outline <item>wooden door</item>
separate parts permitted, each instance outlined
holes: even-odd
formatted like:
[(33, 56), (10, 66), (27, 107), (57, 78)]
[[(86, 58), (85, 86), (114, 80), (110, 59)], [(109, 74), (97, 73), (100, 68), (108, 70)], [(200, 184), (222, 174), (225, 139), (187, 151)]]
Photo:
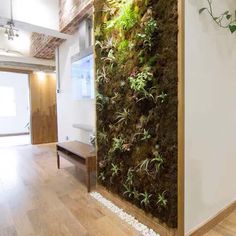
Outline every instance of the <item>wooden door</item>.
[(58, 137), (57, 132), (57, 122), (56, 99), (56, 78), (55, 74), (49, 74), (41, 72), (35, 72), (30, 74), (30, 92), (31, 114), (31, 138), (32, 144), (39, 144), (46, 143), (57, 142)]

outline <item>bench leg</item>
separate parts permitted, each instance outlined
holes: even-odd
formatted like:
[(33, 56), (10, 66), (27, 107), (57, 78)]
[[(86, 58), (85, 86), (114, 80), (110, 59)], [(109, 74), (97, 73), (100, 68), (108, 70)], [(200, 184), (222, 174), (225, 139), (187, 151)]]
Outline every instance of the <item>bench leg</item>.
[(58, 153), (57, 154), (57, 166), (59, 170), (60, 168), (60, 157)]
[(87, 171), (87, 175), (86, 178), (87, 176), (86, 180), (87, 184), (87, 189), (88, 193), (89, 193), (91, 189), (90, 176), (90, 171)]

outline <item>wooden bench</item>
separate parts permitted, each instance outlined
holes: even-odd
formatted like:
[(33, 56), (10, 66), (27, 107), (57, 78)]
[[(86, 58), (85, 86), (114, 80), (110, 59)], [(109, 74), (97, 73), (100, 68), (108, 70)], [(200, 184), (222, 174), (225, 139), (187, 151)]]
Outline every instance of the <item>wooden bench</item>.
[(60, 157), (64, 158), (75, 165), (78, 166), (83, 169), (86, 173), (86, 180), (87, 188), (88, 192), (90, 192), (91, 184), (91, 173), (95, 171), (96, 171), (96, 157), (95, 152), (92, 146), (78, 141), (71, 141), (73, 142), (69, 142), (59, 143), (57, 145), (57, 161), (58, 169), (60, 169)]

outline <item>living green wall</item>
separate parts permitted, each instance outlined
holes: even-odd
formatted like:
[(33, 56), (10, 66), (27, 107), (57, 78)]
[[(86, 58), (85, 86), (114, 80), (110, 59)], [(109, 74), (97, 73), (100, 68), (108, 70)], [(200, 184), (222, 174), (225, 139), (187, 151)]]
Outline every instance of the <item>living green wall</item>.
[(177, 93), (177, 33), (178, 29), (177, 0), (95, 0), (95, 40), (96, 62), (97, 104), (97, 137), (98, 159), (98, 181), (108, 189), (136, 205), (156, 217), (162, 222), (173, 228), (177, 227)]

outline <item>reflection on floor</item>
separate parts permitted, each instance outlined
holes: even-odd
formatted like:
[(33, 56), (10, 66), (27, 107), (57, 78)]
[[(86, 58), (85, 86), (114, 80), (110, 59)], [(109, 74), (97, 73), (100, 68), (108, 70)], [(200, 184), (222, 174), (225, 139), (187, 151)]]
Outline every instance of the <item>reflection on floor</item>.
[(55, 147), (51, 145), (35, 146), (24, 146), (0, 149), (0, 236), (81, 236), (85, 235), (94, 236), (134, 236), (139, 234), (91, 197), (87, 192), (84, 182), (85, 178), (81, 171), (75, 169), (71, 164), (63, 159), (61, 164), (63, 169), (57, 171)]
[(21, 145), (26, 145), (30, 144), (30, 135), (20, 135), (16, 136), (10, 136), (0, 137), (0, 148), (3, 147), (9, 147)]

